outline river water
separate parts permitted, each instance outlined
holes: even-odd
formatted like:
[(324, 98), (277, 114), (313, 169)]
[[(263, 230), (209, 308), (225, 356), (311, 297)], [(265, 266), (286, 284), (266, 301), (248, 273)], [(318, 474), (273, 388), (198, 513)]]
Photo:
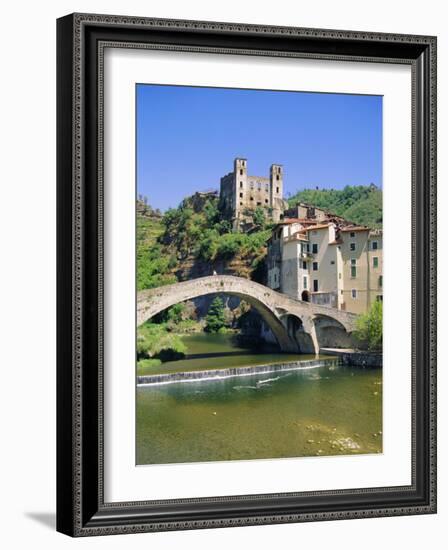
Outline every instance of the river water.
[[(325, 366), (287, 372), (259, 374), (216, 380), (180, 382), (164, 385), (138, 386), (137, 391), (137, 464), (153, 464), (229, 460), (378, 453), (382, 451), (382, 374), (380, 369), (365, 369), (358, 367)], [(190, 353), (185, 360), (164, 364), (169, 372), (284, 362), (289, 357), (297, 361), (297, 355), (290, 356), (278, 353), (258, 354), (237, 346), (231, 336), (199, 334), (183, 337)]]

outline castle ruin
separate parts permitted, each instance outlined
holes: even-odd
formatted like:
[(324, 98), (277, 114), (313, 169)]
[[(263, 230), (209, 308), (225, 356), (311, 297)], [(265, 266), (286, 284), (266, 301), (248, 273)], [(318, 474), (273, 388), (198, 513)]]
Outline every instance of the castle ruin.
[(287, 205), (283, 198), (283, 167), (278, 164), (271, 164), (269, 177), (249, 175), (247, 167), (247, 159), (241, 158), (235, 158), (233, 171), (222, 177), (220, 181), (220, 207), (225, 217), (232, 222), (234, 230), (242, 229), (253, 221), (253, 215), (257, 207), (263, 209), (267, 218), (275, 222), (279, 222)]

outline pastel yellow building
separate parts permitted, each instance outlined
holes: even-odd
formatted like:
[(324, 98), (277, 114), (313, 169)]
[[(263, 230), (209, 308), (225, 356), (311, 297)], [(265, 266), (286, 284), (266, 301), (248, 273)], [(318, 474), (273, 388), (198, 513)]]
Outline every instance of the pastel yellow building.
[(344, 310), (359, 314), (367, 311), (375, 300), (382, 300), (383, 295), (382, 266), (382, 231), (351, 224), (345, 220), (327, 221), (321, 216), (318, 221), (305, 217), (286, 219), (276, 225), (268, 244), (267, 267), (267, 283), (269, 287), (289, 295), (294, 298)]
[(367, 228), (348, 227), (341, 229), (341, 242), (338, 246), (340, 251), (342, 264), (342, 279), (344, 284), (340, 289), (340, 301), (341, 309), (356, 313), (362, 313), (368, 310), (374, 300), (383, 300), (383, 290), (382, 272), (383, 268), (382, 253), (382, 232), (378, 230), (374, 231)]

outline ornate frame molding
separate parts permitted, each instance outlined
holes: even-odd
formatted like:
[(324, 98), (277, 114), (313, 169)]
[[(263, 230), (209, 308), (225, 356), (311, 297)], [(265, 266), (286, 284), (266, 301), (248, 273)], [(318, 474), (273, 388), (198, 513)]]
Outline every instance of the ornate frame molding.
[[(58, 20), (58, 327), (58, 530), (73, 536), (84, 536), (180, 529), (188, 529), (432, 513), (436, 511), (436, 37), (192, 21), (85, 14), (75, 14)], [(413, 482), (411, 486), (350, 490), (137, 502), (105, 503), (103, 495), (102, 398), (103, 376), (103, 307), (103, 182), (102, 167), (103, 145), (103, 56), (105, 47), (157, 49), (208, 53), (297, 57), (363, 62), (404, 63), (412, 65), (413, 131), (412, 160), (413, 304), (413, 348), (412, 352), (413, 400)], [(310, 501), (309, 511), (301, 504), (295, 512), (288, 498)], [(162, 519), (155, 519), (155, 509), (169, 505), (171, 511)], [(86, 306), (96, 310), (94, 322), (86, 318)], [(96, 413), (95, 426), (87, 426), (84, 418)], [(378, 502), (379, 493), (392, 497), (390, 503)], [(208, 504), (208, 513), (199, 513), (193, 507)], [(330, 497), (333, 502), (326, 507), (316, 502)], [(89, 123), (93, 112), (99, 117), (96, 127)], [(344, 503), (351, 498), (359, 505), (355, 508)], [(275, 503), (279, 513), (270, 513), (270, 504)], [(249, 511), (249, 500), (257, 507)], [(251, 47), (244, 47), (237, 42), (247, 42)], [(427, 265), (418, 268), (423, 257)], [(425, 413), (421, 422), (416, 413)], [(186, 33), (196, 41), (190, 44)]]

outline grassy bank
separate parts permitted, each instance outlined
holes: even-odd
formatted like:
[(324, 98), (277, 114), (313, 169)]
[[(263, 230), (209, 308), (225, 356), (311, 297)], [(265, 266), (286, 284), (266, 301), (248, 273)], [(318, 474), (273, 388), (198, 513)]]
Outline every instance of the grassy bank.
[(203, 328), (203, 323), (190, 319), (186, 319), (175, 322), (171, 320), (160, 323), (154, 323), (148, 322), (137, 328), (137, 375), (146, 374), (163, 365), (163, 363), (183, 359), (187, 352), (187, 347), (182, 339), (183, 335), (188, 334), (202, 332)]
[(137, 335), (137, 360), (159, 359), (161, 362), (179, 359), (185, 356), (186, 348), (182, 341), (180, 336), (169, 331), (166, 323), (161, 324), (145, 323), (138, 328)]

